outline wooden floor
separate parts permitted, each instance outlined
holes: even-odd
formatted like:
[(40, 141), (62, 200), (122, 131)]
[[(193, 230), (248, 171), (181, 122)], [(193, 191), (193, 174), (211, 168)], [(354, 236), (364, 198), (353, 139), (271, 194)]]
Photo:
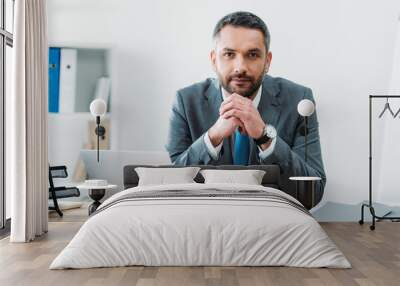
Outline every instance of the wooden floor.
[(80, 227), (87, 217), (87, 208), (65, 211), (65, 216), (61, 220), (55, 213), (50, 214), (49, 233), (31, 243), (23, 244), (10, 244), (8, 237), (0, 241), (0, 286), (17, 285), (139, 285), (141, 286), (156, 285), (178, 286), (183, 285), (253, 285), (257, 286), (266, 285), (380, 285), (388, 286), (395, 285), (400, 285), (400, 223), (379, 222), (375, 231), (370, 231), (367, 225), (360, 226), (356, 223), (327, 223), (321, 224), (332, 239), (344, 253), (352, 264), (353, 268), (348, 270), (336, 269), (312, 269), (281, 267), (131, 267), (76, 270), (48, 270), (49, 265), (58, 253), (63, 249)]

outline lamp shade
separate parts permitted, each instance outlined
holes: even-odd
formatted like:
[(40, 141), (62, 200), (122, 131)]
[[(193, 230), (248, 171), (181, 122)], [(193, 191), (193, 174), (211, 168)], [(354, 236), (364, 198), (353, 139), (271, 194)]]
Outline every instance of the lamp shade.
[(106, 102), (102, 99), (96, 99), (92, 101), (90, 105), (90, 111), (92, 115), (96, 117), (97, 116), (101, 116), (105, 114), (106, 113), (107, 107)]
[(307, 117), (313, 114), (315, 109), (315, 105), (314, 104), (311, 100), (305, 99), (304, 99), (299, 102), (297, 107), (298, 113), (302, 116)]

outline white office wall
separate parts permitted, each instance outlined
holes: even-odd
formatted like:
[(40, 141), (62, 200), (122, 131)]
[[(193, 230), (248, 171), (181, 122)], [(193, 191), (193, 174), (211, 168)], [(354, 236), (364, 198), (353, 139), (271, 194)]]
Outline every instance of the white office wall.
[[(113, 46), (112, 150), (163, 150), (167, 136), (170, 107), (177, 89), (213, 75), (208, 56), (211, 45), (211, 33), (216, 22), (227, 13), (238, 10), (247, 10), (255, 13), (265, 20), (271, 31), (273, 59), (270, 74), (287, 78), (312, 88), (317, 102), (323, 156), (328, 179), (324, 200), (348, 203), (355, 203), (367, 198), (368, 184), (368, 95), (372, 93), (387, 93), (392, 71), (399, 5), (396, 1), (355, 0), (321, 1), (316, 0), (294, 1), (203, 1), (155, 0), (151, 1), (59, 0), (48, 0), (49, 42), (76, 43), (92, 45), (109, 45)], [(379, 154), (384, 128), (379, 128), (376, 147)]]
[(93, 116), (89, 113), (77, 113), (73, 114), (69, 113), (61, 114), (63, 113), (49, 113), (48, 122), (49, 136), (48, 140), (49, 150), (49, 163), (51, 166), (66, 165), (69, 176), (69, 178), (65, 180), (57, 179), (58, 181), (67, 182), (73, 181), (74, 172), (78, 164), (79, 159), (79, 150), (85, 149), (85, 144), (89, 143), (89, 121), (94, 121)]
[[(399, 173), (400, 151), (399, 145), (400, 135), (400, 117), (395, 118), (394, 119), (388, 111), (381, 119), (376, 119), (382, 111), (386, 102), (386, 99), (375, 99), (374, 104), (379, 109), (377, 114), (375, 114), (375, 118), (383, 128), (384, 132), (381, 139), (382, 145), (381, 152), (377, 154), (373, 154), (373, 158), (380, 156), (379, 167), (377, 174), (378, 187), (376, 188), (375, 197), (378, 201), (391, 205), (400, 205), (400, 185), (398, 179)], [(388, 94), (395, 95), (400, 95), (400, 17), (399, 17), (394, 53), (393, 64), (391, 72), (390, 82)], [(400, 108), (400, 98), (395, 98), (391, 99), (388, 99), (391, 109), (395, 114)], [(375, 128), (372, 132), (376, 132)], [(375, 174), (373, 177), (376, 178)]]

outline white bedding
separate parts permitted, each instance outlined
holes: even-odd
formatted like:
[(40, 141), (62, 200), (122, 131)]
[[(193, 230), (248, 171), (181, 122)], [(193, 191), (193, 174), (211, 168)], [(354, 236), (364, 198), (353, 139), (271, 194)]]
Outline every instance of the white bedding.
[(112, 202), (133, 192), (180, 190), (201, 190), (214, 188), (220, 191), (261, 190), (280, 195), (298, 203), (296, 200), (278, 190), (261, 186), (230, 184), (200, 184), (192, 183), (188, 184), (148, 186), (135, 187), (116, 194), (104, 202), (99, 208), (99, 212), (87, 220), (72, 240), (50, 265), (50, 269), (103, 267), (135, 265), (156, 266), (192, 266), (196, 265), (233, 266), (282, 266), (350, 268), (350, 264), (313, 217), (288, 204), (254, 198), (215, 198), (211, 197), (159, 198), (123, 201), (113, 204)]

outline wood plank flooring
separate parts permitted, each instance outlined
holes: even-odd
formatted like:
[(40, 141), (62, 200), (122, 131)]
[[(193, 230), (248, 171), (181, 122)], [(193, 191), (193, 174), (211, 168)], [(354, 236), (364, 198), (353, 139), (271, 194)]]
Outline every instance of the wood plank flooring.
[(87, 208), (65, 211), (64, 217), (60, 218), (55, 214), (50, 214), (49, 233), (29, 244), (10, 244), (8, 237), (0, 241), (0, 286), (30, 285), (130, 285), (143, 286), (164, 285), (169, 286), (192, 285), (210, 286), (215, 285), (239, 286), (286, 285), (359, 285), (363, 286), (378, 285), (386, 286), (395, 285), (400, 285), (400, 223), (378, 222), (375, 232), (369, 231), (368, 224), (361, 226), (356, 223), (322, 223), (323, 227), (331, 238), (344, 253), (352, 264), (353, 268), (348, 270), (338, 269), (314, 269), (279, 267), (131, 267), (109, 268), (78, 270), (48, 270), (48, 266), (55, 257), (66, 245), (78, 230), (87, 217)]

